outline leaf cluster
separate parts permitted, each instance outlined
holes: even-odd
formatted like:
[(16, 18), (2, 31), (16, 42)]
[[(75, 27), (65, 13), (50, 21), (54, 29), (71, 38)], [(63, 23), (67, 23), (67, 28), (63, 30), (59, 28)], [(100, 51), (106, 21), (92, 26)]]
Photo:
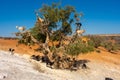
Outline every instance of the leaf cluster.
[(94, 46), (90, 44), (92, 43), (90, 42), (87, 44), (83, 42), (80, 40), (74, 43), (70, 43), (66, 48), (66, 53), (73, 56), (76, 56), (82, 53), (86, 53), (94, 51)]

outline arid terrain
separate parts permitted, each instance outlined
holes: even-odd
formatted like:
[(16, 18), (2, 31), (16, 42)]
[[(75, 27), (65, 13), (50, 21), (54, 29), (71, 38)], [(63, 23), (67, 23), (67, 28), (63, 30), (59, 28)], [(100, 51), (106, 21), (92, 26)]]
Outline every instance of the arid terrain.
[[(99, 49), (101, 52), (100, 53), (96, 52), (94, 52), (86, 54), (82, 54), (77, 57), (77, 58), (82, 59), (90, 60), (91, 61), (87, 63), (87, 66), (90, 68), (88, 69), (81, 69), (77, 71), (73, 72), (65, 70), (59, 70), (51, 69), (46, 67), (45, 64), (41, 63), (39, 66), (41, 67), (41, 71), (38, 72), (34, 67), (38, 62), (29, 59), (29, 56), (33, 54), (41, 54), (33, 50), (39, 46), (31, 46), (32, 48), (29, 46), (22, 45), (16, 46), (17, 44), (17, 40), (0, 39), (0, 64), (0, 80), (2, 79), (5, 80), (105, 80), (106, 77), (111, 78), (114, 80), (120, 80), (120, 51), (119, 51), (116, 53), (112, 53), (108, 52), (104, 49), (103, 48), (99, 48)], [(9, 48), (14, 48), (15, 50), (15, 55), (10, 55), (8, 51)]]

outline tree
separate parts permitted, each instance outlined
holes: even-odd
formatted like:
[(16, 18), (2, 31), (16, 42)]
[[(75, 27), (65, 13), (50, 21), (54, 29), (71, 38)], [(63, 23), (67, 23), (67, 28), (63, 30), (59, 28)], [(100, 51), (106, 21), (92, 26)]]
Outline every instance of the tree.
[[(76, 16), (75, 17), (71, 15), (77, 15), (76, 14), (76, 12), (74, 8), (75, 7), (70, 6), (66, 6), (62, 8), (59, 4), (55, 3), (54, 2), (51, 6), (47, 5), (43, 5), (43, 7), (39, 9), (38, 15), (39, 13), (41, 17), (43, 17), (44, 22), (42, 24), (37, 21), (35, 25), (31, 30), (32, 35), (38, 40), (43, 39), (44, 39), (43, 42), (48, 42), (46, 41), (48, 37), (48, 41), (49, 43), (49, 39), (56, 40), (58, 40), (60, 43), (61, 46), (62, 40), (63, 40), (65, 36), (72, 34), (72, 30), (71, 25), (76, 17)], [(39, 37), (42, 36), (46, 37), (46, 39), (44, 38)], [(55, 31), (54, 32), (54, 33), (51, 32)], [(46, 24), (47, 22), (47, 26)]]
[(54, 3), (50, 6), (48, 5), (44, 5), (36, 12), (37, 20), (34, 27), (29, 30), (31, 31), (27, 31), (27, 33), (30, 37), (28, 38), (32, 38), (28, 40), (32, 40), (35, 43), (39, 44), (40, 46), (42, 45), (46, 51), (50, 52), (50, 50), (48, 44), (51, 38), (51, 40), (58, 40), (59, 42), (59, 46), (63, 45), (62, 44), (62, 42), (65, 37), (66, 36), (72, 34), (72, 30), (71, 25), (78, 16), (78, 14), (76, 17), (76, 12), (73, 6), (68, 6), (62, 7), (58, 4), (60, 3)]
[(70, 55), (75, 56), (79, 56), (77, 55), (84, 53), (82, 54), (94, 51), (94, 45), (91, 45), (93, 44), (89, 41), (88, 43), (84, 43), (81, 39), (76, 39), (74, 42), (66, 46), (65, 52)]

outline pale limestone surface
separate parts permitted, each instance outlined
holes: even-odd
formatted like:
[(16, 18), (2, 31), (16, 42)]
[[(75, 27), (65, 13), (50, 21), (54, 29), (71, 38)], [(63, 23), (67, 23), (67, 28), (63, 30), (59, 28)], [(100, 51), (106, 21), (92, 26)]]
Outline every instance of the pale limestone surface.
[[(82, 69), (81, 69), (77, 71), (71, 71), (73, 72), (66, 70), (61, 70), (51, 69), (47, 67), (46, 67), (44, 63), (37, 62), (28, 58), (30, 57), (28, 55), (24, 55), (24, 56), (16, 54), (12, 55), (8, 52), (2, 51), (0, 51), (0, 80), (105, 80), (105, 77), (109, 77), (115, 80), (120, 80), (120, 65), (115, 66), (111, 66), (110, 64), (100, 62), (92, 61), (88, 63), (87, 64), (89, 68), (89, 69), (86, 70)], [(34, 67), (35, 65), (33, 64), (37, 64), (42, 68), (40, 69), (44, 71), (42, 72), (37, 71)]]

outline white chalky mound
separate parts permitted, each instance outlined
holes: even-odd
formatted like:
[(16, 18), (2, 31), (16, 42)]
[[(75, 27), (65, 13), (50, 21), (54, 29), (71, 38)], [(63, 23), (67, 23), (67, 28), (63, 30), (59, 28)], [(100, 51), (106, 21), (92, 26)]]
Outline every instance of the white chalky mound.
[[(47, 67), (46, 67), (44, 63), (37, 62), (33, 60), (30, 60), (28, 55), (23, 56), (18, 55), (14, 54), (15, 55), (10, 55), (10, 53), (9, 52), (1, 51), (0, 52), (0, 80), (105, 80), (105, 77), (109, 77), (115, 80), (120, 80), (120, 65), (119, 65), (115, 67), (110, 66), (110, 65), (97, 62), (93, 61), (92, 61), (87, 64), (90, 69), (85, 70), (81, 69), (77, 71), (73, 71), (73, 72), (66, 70), (61, 70), (51, 69)], [(42, 73), (42, 71), (40, 72), (35, 69), (33, 64), (39, 64), (39, 65), (43, 71)]]

